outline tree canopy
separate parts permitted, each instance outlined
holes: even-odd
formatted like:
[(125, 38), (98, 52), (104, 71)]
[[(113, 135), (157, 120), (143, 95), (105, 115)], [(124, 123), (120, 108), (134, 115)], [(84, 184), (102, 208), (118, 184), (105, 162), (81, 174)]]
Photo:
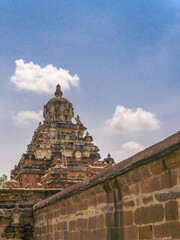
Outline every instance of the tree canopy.
[(3, 174), (0, 178), (0, 188), (2, 188), (5, 183), (6, 183), (8, 178), (7, 175)]

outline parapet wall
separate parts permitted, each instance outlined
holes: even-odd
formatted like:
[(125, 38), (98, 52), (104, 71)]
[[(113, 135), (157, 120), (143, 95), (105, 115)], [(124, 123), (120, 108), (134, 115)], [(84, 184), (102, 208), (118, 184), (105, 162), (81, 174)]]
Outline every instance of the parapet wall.
[(75, 185), (40, 202), (34, 206), (34, 240), (108, 240), (164, 239), (180, 239), (180, 140), (180, 131), (178, 133), (153, 146), (114, 166), (97, 174), (86, 181)]

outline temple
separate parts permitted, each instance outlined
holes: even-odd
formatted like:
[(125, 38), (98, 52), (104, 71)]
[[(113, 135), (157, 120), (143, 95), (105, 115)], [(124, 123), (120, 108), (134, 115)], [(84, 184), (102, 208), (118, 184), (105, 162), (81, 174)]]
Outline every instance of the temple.
[(57, 85), (54, 98), (50, 99), (44, 107), (44, 121), (40, 123), (34, 134), (26, 152), (11, 172), (11, 179), (0, 190), (0, 240), (99, 240), (136, 240), (155, 239), (159, 240), (166, 239), (180, 239), (180, 132), (175, 134), (121, 162), (114, 164), (114, 160), (109, 153), (105, 159), (101, 162), (98, 147), (94, 145), (93, 140), (78, 116), (73, 124), (74, 111), (72, 104), (62, 96), (61, 85)]
[(43, 115), (44, 119), (43, 123), (40, 122), (38, 127), (35, 131), (31, 142), (27, 147), (27, 152), (23, 154), (18, 164), (11, 172), (11, 180), (6, 185), (7, 187), (11, 185), (18, 188), (57, 188), (61, 190), (81, 181), (97, 173), (101, 170), (114, 164), (114, 160), (110, 155), (102, 161), (99, 161), (100, 157), (99, 148), (94, 145), (92, 136), (90, 136), (80, 119), (79, 114), (75, 119), (76, 123), (71, 122), (74, 116), (74, 110), (72, 104), (67, 99), (62, 97), (63, 94), (60, 86), (58, 83), (55, 93), (55, 97), (49, 100), (44, 107)]

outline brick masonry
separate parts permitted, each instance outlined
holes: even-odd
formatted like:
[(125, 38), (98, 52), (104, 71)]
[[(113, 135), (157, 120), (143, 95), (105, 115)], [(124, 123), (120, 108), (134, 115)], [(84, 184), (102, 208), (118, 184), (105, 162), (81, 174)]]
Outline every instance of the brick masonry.
[(105, 170), (81, 183), (79, 183), (36, 204), (33, 209), (34, 221), (34, 240), (114, 240), (159, 239), (180, 239), (180, 132), (128, 159)]

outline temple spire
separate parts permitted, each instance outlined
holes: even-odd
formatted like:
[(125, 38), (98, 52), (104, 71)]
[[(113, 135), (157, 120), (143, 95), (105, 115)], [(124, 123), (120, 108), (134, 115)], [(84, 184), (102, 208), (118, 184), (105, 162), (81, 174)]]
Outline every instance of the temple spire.
[(61, 98), (63, 94), (61, 90), (61, 88), (59, 84), (57, 84), (55, 93), (54, 94), (57, 98)]

